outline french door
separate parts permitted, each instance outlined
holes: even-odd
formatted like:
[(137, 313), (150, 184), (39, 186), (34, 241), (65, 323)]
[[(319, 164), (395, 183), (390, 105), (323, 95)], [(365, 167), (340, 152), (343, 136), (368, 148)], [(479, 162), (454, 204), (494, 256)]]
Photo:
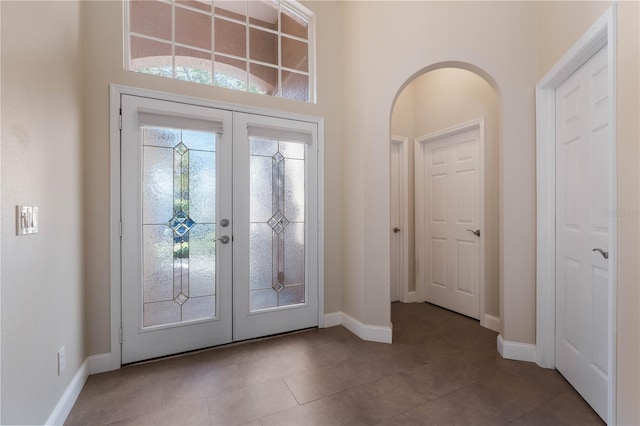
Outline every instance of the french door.
[(122, 296), (122, 364), (246, 339), (315, 326), (318, 322), (317, 265), (317, 124), (234, 112), (225, 110), (126, 95), (121, 98), (122, 120), (121, 146)]

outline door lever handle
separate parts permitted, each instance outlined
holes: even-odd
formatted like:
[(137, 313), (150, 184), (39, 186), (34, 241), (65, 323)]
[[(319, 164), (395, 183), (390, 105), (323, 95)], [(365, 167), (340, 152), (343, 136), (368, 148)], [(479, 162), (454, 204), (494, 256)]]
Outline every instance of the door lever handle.
[(481, 234), (479, 229), (475, 230), (475, 231), (471, 229), (468, 229), (466, 230), (474, 234), (478, 237), (480, 237), (480, 233)]
[(226, 244), (230, 242), (230, 237), (225, 235), (211, 241), (213, 242), (220, 241), (221, 243)]
[(393, 230), (394, 233), (398, 233), (400, 232), (400, 228), (398, 227), (394, 227)]
[(608, 252), (603, 250), (599, 248), (595, 248), (591, 250), (594, 252), (598, 252), (602, 255), (604, 259), (608, 259), (609, 255)]

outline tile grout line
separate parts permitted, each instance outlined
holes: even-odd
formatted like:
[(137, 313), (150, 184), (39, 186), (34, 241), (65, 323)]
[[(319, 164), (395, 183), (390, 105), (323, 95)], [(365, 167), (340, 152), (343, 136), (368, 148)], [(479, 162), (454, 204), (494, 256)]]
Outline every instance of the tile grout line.
[(298, 406), (305, 405), (300, 403), (300, 402), (293, 391), (292, 390), (289, 385), (286, 381), (284, 377), (280, 377), (280, 378), (283, 382), (295, 400), (298, 405)]

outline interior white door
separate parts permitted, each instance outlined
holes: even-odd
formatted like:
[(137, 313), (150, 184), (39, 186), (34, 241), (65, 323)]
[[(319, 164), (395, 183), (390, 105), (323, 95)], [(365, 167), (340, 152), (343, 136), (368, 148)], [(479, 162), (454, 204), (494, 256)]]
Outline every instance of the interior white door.
[(479, 138), (479, 128), (448, 134), (420, 145), (421, 151), (424, 183), (419, 186), (424, 189), (422, 211), (424, 235), (422, 235), (424, 275), (423, 290), (425, 299), (429, 302), (477, 319), (480, 313), (479, 283), (480, 275), (480, 200), (481, 192)]
[(403, 232), (402, 226), (401, 209), (401, 187), (400, 172), (401, 168), (400, 159), (400, 144), (392, 142), (390, 154), (390, 199), (391, 233), (390, 242), (391, 240), (390, 254), (391, 258), (390, 297), (391, 302), (400, 300), (400, 293), (402, 276), (401, 259), (402, 243), (401, 232)]
[(318, 232), (317, 179), (318, 132), (316, 123), (304, 122), (238, 113), (234, 113), (234, 150), (233, 155), (234, 173), (234, 302), (234, 341), (310, 327), (318, 326)]
[(231, 194), (232, 114), (228, 111), (124, 95), (122, 99), (121, 187), (122, 255), (122, 364), (230, 342), (232, 338), (231, 284), (232, 274), (231, 224), (232, 205)]
[(608, 65), (606, 48), (603, 48), (562, 84), (556, 91), (556, 334), (556, 367), (603, 419), (607, 419), (607, 400), (609, 375), (608, 334), (608, 292), (609, 282), (608, 261), (604, 254), (608, 251), (609, 237), (609, 200), (611, 131), (608, 119)]

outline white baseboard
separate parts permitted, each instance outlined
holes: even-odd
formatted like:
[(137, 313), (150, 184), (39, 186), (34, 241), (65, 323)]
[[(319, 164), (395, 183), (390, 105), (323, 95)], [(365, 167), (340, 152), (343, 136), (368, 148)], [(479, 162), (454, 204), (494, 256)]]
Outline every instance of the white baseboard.
[(67, 418), (81, 391), (89, 375), (88, 359), (85, 360), (76, 373), (57, 404), (46, 423), (46, 425), (63, 425)]
[(387, 327), (368, 325), (363, 323), (343, 312), (333, 312), (335, 313), (325, 314), (324, 319), (324, 326), (329, 327), (341, 325), (359, 337), (364, 340), (385, 343), (392, 343), (392, 326)]
[(418, 302), (418, 296), (416, 291), (412, 291), (407, 293), (407, 302), (405, 303), (414, 303)]
[(498, 335), (497, 342), (497, 347), (498, 351), (503, 358), (507, 359), (530, 362), (536, 362), (536, 346), (532, 344), (521, 343), (517, 342), (505, 341), (500, 334)]
[(500, 333), (500, 330), (501, 322), (500, 318), (493, 316), (494, 315), (485, 314), (481, 323), (482, 326), (498, 333)]
[(324, 317), (324, 328), (327, 328), (337, 326), (342, 324), (342, 312), (332, 312), (334, 313), (325, 314)]
[(76, 373), (57, 404), (46, 423), (46, 425), (63, 425), (67, 418), (89, 376), (89, 375), (101, 373), (113, 370), (112, 366), (110, 353), (104, 353), (87, 357)]
[(112, 366), (111, 353), (104, 353), (102, 354), (92, 355), (87, 358), (89, 375), (97, 374), (107, 372), (113, 370)]

